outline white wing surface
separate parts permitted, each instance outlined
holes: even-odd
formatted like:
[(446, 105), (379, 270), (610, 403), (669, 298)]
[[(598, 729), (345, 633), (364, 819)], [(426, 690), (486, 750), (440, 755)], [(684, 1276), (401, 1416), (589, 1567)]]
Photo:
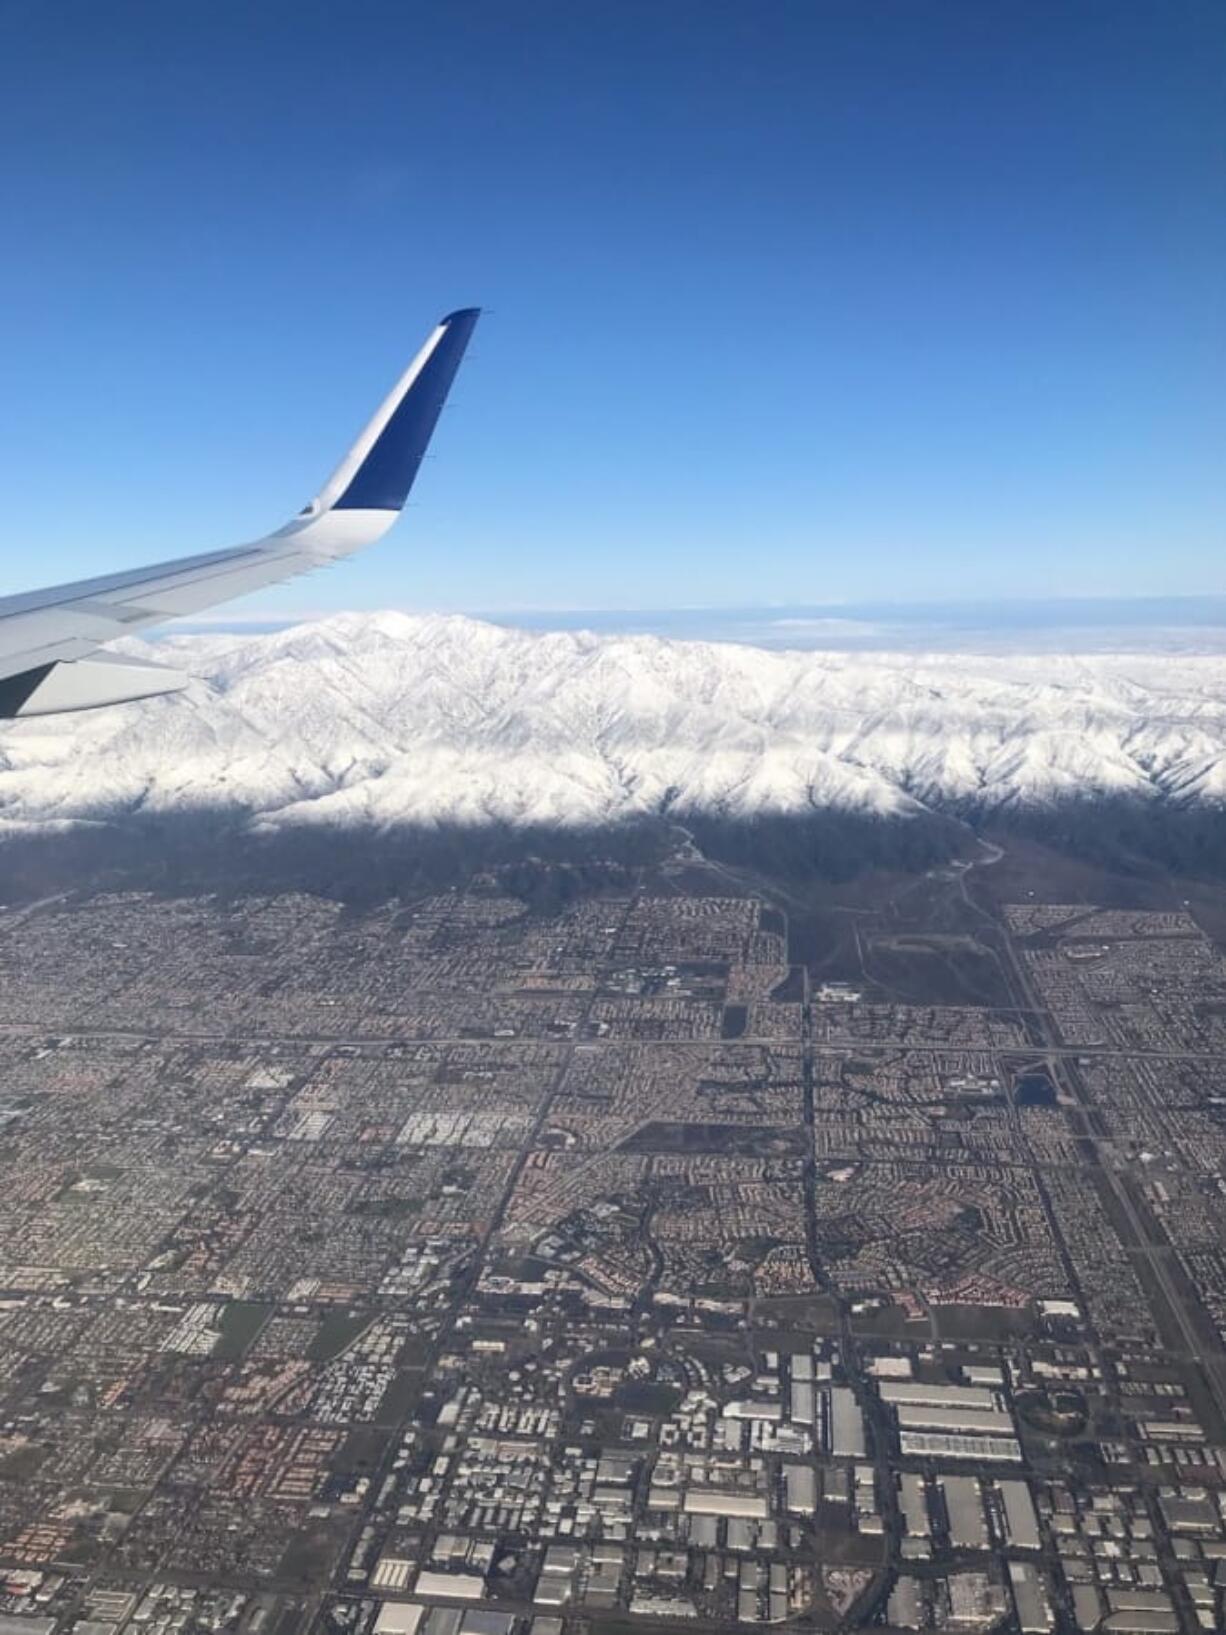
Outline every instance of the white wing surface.
[(189, 678), (177, 672), (96, 651), (106, 643), (132, 631), (192, 613), (338, 560), (376, 541), (391, 527), (406, 501), (451, 384), (479, 315), (479, 309), (462, 309), (443, 318), (318, 495), (290, 523), (252, 543), (0, 599), (0, 717), (29, 716), (90, 708), (180, 690)]

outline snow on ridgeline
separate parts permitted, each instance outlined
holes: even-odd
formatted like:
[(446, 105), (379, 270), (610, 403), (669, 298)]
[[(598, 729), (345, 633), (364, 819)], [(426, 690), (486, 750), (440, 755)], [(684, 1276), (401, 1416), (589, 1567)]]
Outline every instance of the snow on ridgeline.
[(241, 805), (271, 824), (507, 821), (540, 824), (604, 822), (668, 807), (738, 815), (829, 807), (893, 814), (965, 803), (1047, 803), (1072, 794), (1132, 794), (1188, 801), (1226, 799), (1226, 658), (1160, 656), (1018, 657), (769, 651), (745, 646), (569, 632), (527, 634), (461, 616), (343, 615), (272, 634), (174, 637), (154, 647), (132, 641), (127, 650), (172, 660), (202, 678), (184, 695), (82, 715), (0, 725), (0, 825), (47, 824), (139, 807), (150, 812)]

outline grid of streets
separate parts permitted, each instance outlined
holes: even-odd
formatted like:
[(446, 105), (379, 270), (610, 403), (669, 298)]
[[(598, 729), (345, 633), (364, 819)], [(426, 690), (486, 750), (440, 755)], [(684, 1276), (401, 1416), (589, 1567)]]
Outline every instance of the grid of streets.
[(586, 899), (539, 917), (483, 876), (461, 890), (361, 914), (309, 897), (174, 900), (102, 894), (0, 915), (0, 1635), (196, 1635), (554, 1635), (688, 1627), (1215, 1630), (1226, 1626), (1226, 960), (1188, 915), (1026, 901), (1003, 908), (989, 934), (1003, 985), (999, 1004), (906, 1004), (879, 976), (820, 982), (789, 962), (785, 915), (757, 898), (658, 892)]

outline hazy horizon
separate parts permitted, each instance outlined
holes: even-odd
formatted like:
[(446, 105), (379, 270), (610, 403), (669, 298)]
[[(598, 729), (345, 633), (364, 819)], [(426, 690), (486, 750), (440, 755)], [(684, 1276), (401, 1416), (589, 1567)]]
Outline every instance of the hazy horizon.
[(191, 620), (167, 631), (230, 631), (253, 634), (312, 622), (341, 613), (403, 612), (415, 617), (456, 614), (505, 627), (533, 630), (590, 630), (599, 634), (643, 634), (675, 639), (726, 641), (767, 648), (844, 651), (901, 650), (945, 652), (1226, 653), (1226, 596), (1060, 598), (909, 602), (876, 601), (639, 608), (448, 608), (320, 609), (277, 615)]

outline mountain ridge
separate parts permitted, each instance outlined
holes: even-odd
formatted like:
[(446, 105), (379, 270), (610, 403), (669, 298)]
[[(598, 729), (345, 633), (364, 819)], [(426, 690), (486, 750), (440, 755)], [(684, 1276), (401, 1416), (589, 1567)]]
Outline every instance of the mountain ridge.
[(0, 726), (0, 832), (103, 819), (118, 814), (242, 809), (259, 826), (436, 823), (589, 826), (667, 812), (739, 817), (835, 810), (898, 818), (924, 813), (1038, 807), (1099, 795), (1196, 806), (1226, 801), (1226, 657), (1091, 654), (1034, 656), (798, 651), (576, 631), (526, 632), (454, 615), (346, 614), (259, 635), (182, 635), (121, 645), (131, 653), (185, 667), (199, 677), (184, 695), (90, 714), (11, 723)]

